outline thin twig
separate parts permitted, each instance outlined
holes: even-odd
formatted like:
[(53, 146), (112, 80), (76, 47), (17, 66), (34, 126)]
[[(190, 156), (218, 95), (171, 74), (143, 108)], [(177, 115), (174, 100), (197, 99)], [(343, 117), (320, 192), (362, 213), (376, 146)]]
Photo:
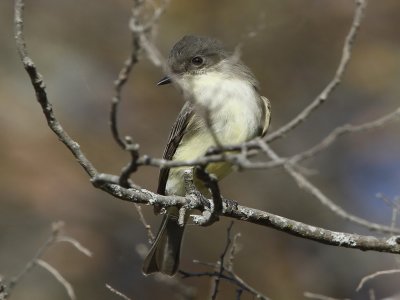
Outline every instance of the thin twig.
[(62, 235), (56, 236), (55, 243), (62, 242), (66, 242), (70, 244), (75, 247), (78, 251), (89, 257), (93, 257), (91, 256), (93, 255), (91, 251), (80, 243), (80, 242), (73, 238), (68, 236)]
[(72, 286), (59, 272), (59, 271), (52, 266), (46, 262), (40, 259), (39, 258), (36, 262), (36, 264), (44, 268), (45, 269), (55, 277), (55, 279), (61, 283), (65, 289), (68, 295), (71, 300), (75, 300), (76, 298), (74, 290)]
[(344, 299), (334, 298), (327, 296), (319, 294), (308, 292), (306, 292), (303, 294), (305, 298), (319, 300), (351, 300), (347, 298)]
[[(149, 191), (135, 187), (129, 189), (122, 187), (114, 182), (116, 177), (112, 175), (99, 174), (92, 164), (83, 153), (78, 144), (65, 131), (55, 117), (47, 96), (42, 78), (32, 60), (27, 54), (26, 47), (23, 35), (23, 12), (24, 0), (16, 0), (15, 5), (15, 31), (17, 48), (24, 66), (32, 82), (36, 95), (36, 97), (42, 108), (49, 127), (66, 146), (71, 152), (78, 162), (89, 176), (94, 186), (110, 194), (119, 199), (139, 204), (156, 205), (167, 208), (172, 206), (179, 207), (186, 205), (191, 208), (195, 208), (204, 209), (204, 204), (198, 199), (193, 199), (193, 197), (167, 196), (158, 195)], [(388, 239), (380, 239), (376, 237), (356, 235), (352, 234), (331, 231), (291, 220), (285, 218), (252, 208), (239, 205), (231, 210), (224, 211), (221, 215), (276, 229), (287, 233), (330, 245), (359, 249), (395, 253), (400, 253), (400, 248), (396, 241), (398, 237), (392, 237)], [(145, 53), (157, 53), (157, 48), (153, 47), (150, 41), (142, 38), (142, 46), (147, 49)], [(376, 226), (376, 229), (392, 233), (397, 231), (385, 226)]]
[(50, 247), (59, 242), (66, 242), (72, 245), (80, 252), (90, 257), (92, 254), (90, 250), (85, 247), (75, 239), (69, 236), (61, 235), (61, 233), (64, 223), (59, 221), (52, 224), (52, 233), (43, 245), (39, 249), (35, 255), (24, 267), (18, 274), (11, 279), (5, 289), (7, 296), (11, 294), (12, 291), (25, 275), (29, 273), (37, 264), (44, 268), (48, 271), (63, 285), (67, 292), (71, 300), (76, 299), (73, 288), (69, 282), (53, 267), (46, 262), (41, 259), (45, 253)]
[(132, 34), (132, 48), (129, 57), (125, 60), (124, 64), (119, 73), (117, 78), (114, 82), (114, 86), (115, 94), (111, 101), (110, 118), (110, 126), (113, 138), (122, 149), (126, 149), (126, 144), (124, 140), (120, 136), (118, 128), (117, 119), (118, 109), (121, 102), (121, 96), (122, 90), (128, 80), (133, 67), (139, 60), (138, 56), (140, 50), (140, 46), (138, 37), (134, 34)]
[(220, 256), (220, 258), (218, 264), (218, 275), (214, 276), (213, 287), (211, 295), (211, 299), (214, 300), (216, 299), (220, 282), (220, 279), (225, 269), (225, 257), (227, 253), (232, 241), (231, 238), (231, 232), (234, 222), (232, 221), (228, 227), (227, 230), (227, 238), (224, 249)]
[(297, 127), (301, 123), (305, 121), (310, 115), (314, 111), (327, 101), (332, 92), (338, 87), (345, 72), (351, 58), (352, 48), (362, 21), (367, 3), (367, 0), (356, 0), (355, 2), (356, 6), (351, 27), (345, 39), (341, 58), (335, 74), (333, 78), (317, 97), (301, 112), (292, 120), (277, 130), (267, 135), (264, 139), (267, 143), (283, 137), (290, 131)]
[(241, 236), (240, 232), (239, 232), (235, 234), (232, 241), (231, 246), (229, 253), (228, 260), (226, 263), (226, 269), (230, 271), (233, 271), (233, 267), (234, 261), (235, 256), (238, 250), (237, 242), (240, 236)]
[(56, 135), (60, 141), (64, 143), (66, 147), (70, 150), (78, 162), (89, 176), (93, 179), (97, 174), (97, 170), (93, 165), (86, 157), (81, 150), (79, 144), (72, 139), (63, 128), (55, 116), (53, 110), (52, 106), (48, 99), (44, 82), (33, 61), (28, 55), (25, 41), (23, 33), (24, 22), (23, 18), (24, 4), (24, 0), (15, 0), (15, 13), (14, 17), (15, 37), (18, 52), (23, 65), (31, 80), (32, 85), (35, 91), (37, 101), (38, 101), (41, 106), (49, 127)]
[[(374, 120), (357, 125), (347, 124), (336, 128), (319, 142), (305, 151), (298, 153), (288, 157), (282, 157), (278, 160), (264, 161), (260, 161), (250, 162), (247, 158), (254, 156), (260, 152), (255, 150), (255, 148), (260, 148), (260, 140), (252, 141), (250, 146), (253, 150), (249, 150), (249, 143), (227, 147), (223, 147), (223, 151), (241, 151), (238, 153), (231, 153), (206, 155), (197, 159), (190, 160), (176, 161), (154, 158), (147, 155), (142, 156), (137, 160), (138, 165), (147, 166), (152, 166), (162, 168), (169, 168), (195, 166), (202, 166), (216, 162), (228, 162), (239, 167), (241, 169), (268, 169), (282, 166), (288, 162), (297, 163), (315, 156), (329, 147), (341, 137), (348, 134), (364, 132), (369, 130), (378, 129), (389, 124), (400, 120), (400, 107), (393, 111)], [(218, 152), (216, 148), (214, 150)]]
[(324, 150), (330, 146), (340, 137), (346, 134), (352, 133), (363, 132), (374, 129), (380, 128), (388, 124), (388, 123), (400, 120), (400, 107), (394, 111), (379, 118), (375, 120), (358, 125), (353, 125), (349, 124), (338, 127), (329, 134), (320, 142), (308, 150), (294, 156), (289, 160), (293, 162), (298, 162), (309, 158), (314, 156), (320, 152)]
[[(400, 229), (390, 227), (375, 223), (369, 221), (353, 215), (347, 212), (342, 208), (336, 204), (330, 199), (319, 189), (314, 185), (304, 176), (293, 167), (289, 162), (284, 165), (285, 170), (294, 178), (300, 188), (304, 190), (314, 196), (322, 204), (336, 214), (344, 219), (372, 230), (383, 232), (391, 232), (400, 233)], [(281, 158), (265, 143), (261, 141), (260, 145), (267, 154), (274, 160), (280, 160)]]
[(10, 281), (8, 287), (8, 291), (10, 292), (21, 279), (35, 267), (37, 260), (38, 260), (42, 257), (49, 247), (53, 245), (57, 240), (63, 226), (63, 222), (56, 222), (52, 224), (52, 232), (51, 234), (45, 242), (38, 250), (34, 256), (24, 267), (20, 272), (20, 273), (13, 277)]
[(152, 244), (155, 239), (154, 233), (152, 231), (151, 226), (150, 226), (145, 218), (140, 205), (134, 203), (136, 211), (137, 211), (140, 220), (144, 226), (146, 230), (148, 238), (148, 243), (151, 244)]
[(121, 298), (125, 300), (131, 300), (131, 298), (130, 298), (121, 292), (117, 290), (108, 284), (105, 284), (106, 288)]
[(380, 276), (385, 275), (395, 274), (400, 273), (400, 269), (391, 269), (393, 270), (389, 270), (379, 271), (369, 275), (362, 278), (356, 289), (357, 292), (359, 292), (367, 282)]
[[(119, 180), (119, 184), (124, 187), (129, 188), (133, 187), (129, 180), (130, 176), (138, 170), (139, 149), (139, 145), (132, 142), (132, 138), (128, 136), (123, 140), (120, 136), (117, 124), (117, 116), (119, 105), (121, 101), (121, 94), (124, 87), (134, 66), (139, 62), (139, 56), (142, 49), (140, 42), (140, 35), (145, 33), (131, 30), (132, 42), (132, 46), (129, 57), (125, 61), (124, 65), (120, 71), (118, 77), (114, 83), (115, 94), (111, 102), (110, 119), (110, 123), (112, 134), (114, 139), (121, 148), (129, 152), (131, 156), (131, 160), (122, 170)], [(135, 0), (130, 23), (134, 25), (140, 24), (139, 16), (145, 2), (146, 1)], [(151, 227), (146, 220), (139, 205), (135, 204), (139, 217), (147, 232), (149, 243), (152, 243), (155, 237), (151, 229)], [(165, 8), (164, 6), (163, 9), (155, 9), (153, 22), (148, 22), (149, 26), (150, 31), (161, 15)]]
[[(211, 292), (211, 299), (216, 299), (218, 292), (218, 290), (221, 279), (225, 280), (231, 283), (237, 287), (237, 297), (241, 297), (240, 296), (244, 290), (259, 299), (266, 300), (270, 299), (249, 285), (234, 272), (232, 263), (233, 259), (234, 251), (236, 240), (238, 235), (235, 235), (232, 239), (232, 235), (231, 233), (233, 225), (233, 222), (231, 222), (227, 229), (227, 238), (223, 252), (221, 253), (219, 261), (216, 263), (207, 263), (196, 261), (192, 261), (194, 262), (215, 269), (211, 272), (200, 272), (194, 273), (181, 270), (179, 272), (183, 279), (193, 277), (210, 277), (213, 281)], [(226, 261), (226, 256), (229, 254), (228, 261)]]
[(165, 275), (161, 273), (156, 273), (154, 279), (158, 282), (164, 283), (163, 284), (171, 287), (181, 296), (182, 300), (194, 300), (196, 297), (196, 290), (195, 288), (184, 283), (176, 276), (173, 277)]
[(368, 291), (369, 295), (369, 300), (376, 300), (375, 292), (374, 289), (371, 289)]

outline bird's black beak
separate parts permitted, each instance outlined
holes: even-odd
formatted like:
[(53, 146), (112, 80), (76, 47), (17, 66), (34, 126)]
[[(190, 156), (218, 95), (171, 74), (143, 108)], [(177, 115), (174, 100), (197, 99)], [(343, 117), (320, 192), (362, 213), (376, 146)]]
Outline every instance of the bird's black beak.
[(170, 84), (172, 82), (170, 77), (168, 76), (166, 76), (160, 80), (157, 84), (158, 86), (161, 85)]

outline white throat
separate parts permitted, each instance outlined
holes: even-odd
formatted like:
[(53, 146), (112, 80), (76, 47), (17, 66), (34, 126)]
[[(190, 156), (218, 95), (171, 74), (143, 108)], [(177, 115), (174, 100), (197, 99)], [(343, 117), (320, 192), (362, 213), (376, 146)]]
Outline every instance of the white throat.
[(260, 97), (250, 81), (221, 72), (216, 71), (212, 71), (201, 74), (193, 75), (184, 75), (180, 81), (183, 87), (188, 94), (193, 96), (194, 102), (211, 110), (217, 109), (223, 106), (229, 105), (235, 102), (241, 103), (244, 106), (252, 106), (257, 104), (256, 98)]
[(212, 127), (225, 144), (233, 144), (242, 142), (255, 135), (260, 125), (262, 117), (262, 112), (260, 106), (260, 96), (254, 87), (251, 82), (239, 77), (235, 77), (227, 73), (213, 71), (202, 74), (192, 75), (185, 75), (182, 79), (183, 88), (187, 88), (192, 97), (194, 103), (199, 105), (200, 109), (207, 109), (210, 114)]

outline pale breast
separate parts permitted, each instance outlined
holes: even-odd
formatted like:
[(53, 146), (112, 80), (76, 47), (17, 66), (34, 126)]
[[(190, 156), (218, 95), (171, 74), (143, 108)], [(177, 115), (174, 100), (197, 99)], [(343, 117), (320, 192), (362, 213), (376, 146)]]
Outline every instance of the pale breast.
[[(251, 84), (242, 80), (229, 78), (215, 74), (209, 74), (202, 76), (197, 76), (191, 87), (192, 91), (194, 95), (195, 103), (198, 103), (200, 108), (192, 119), (174, 155), (173, 160), (192, 160), (203, 156), (210, 147), (216, 146), (215, 140), (206, 125), (204, 118), (204, 108), (208, 109), (210, 113), (212, 128), (221, 144), (226, 145), (239, 144), (255, 137), (263, 126), (264, 118), (262, 115), (263, 109), (260, 108), (261, 99), (258, 93)], [(184, 194), (184, 188), (182, 179), (185, 168), (175, 168), (170, 170), (169, 177), (166, 188), (168, 194)], [(210, 164), (207, 169), (220, 179), (226, 176), (231, 170), (231, 165), (227, 163)]]

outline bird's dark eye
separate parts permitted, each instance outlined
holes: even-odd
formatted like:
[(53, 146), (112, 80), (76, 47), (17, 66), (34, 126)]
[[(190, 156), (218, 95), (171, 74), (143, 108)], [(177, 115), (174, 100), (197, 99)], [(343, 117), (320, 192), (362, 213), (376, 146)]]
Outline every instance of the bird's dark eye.
[(202, 64), (203, 63), (203, 59), (199, 56), (194, 56), (196, 57), (193, 57), (191, 61), (192, 61), (193, 64), (198, 66)]

